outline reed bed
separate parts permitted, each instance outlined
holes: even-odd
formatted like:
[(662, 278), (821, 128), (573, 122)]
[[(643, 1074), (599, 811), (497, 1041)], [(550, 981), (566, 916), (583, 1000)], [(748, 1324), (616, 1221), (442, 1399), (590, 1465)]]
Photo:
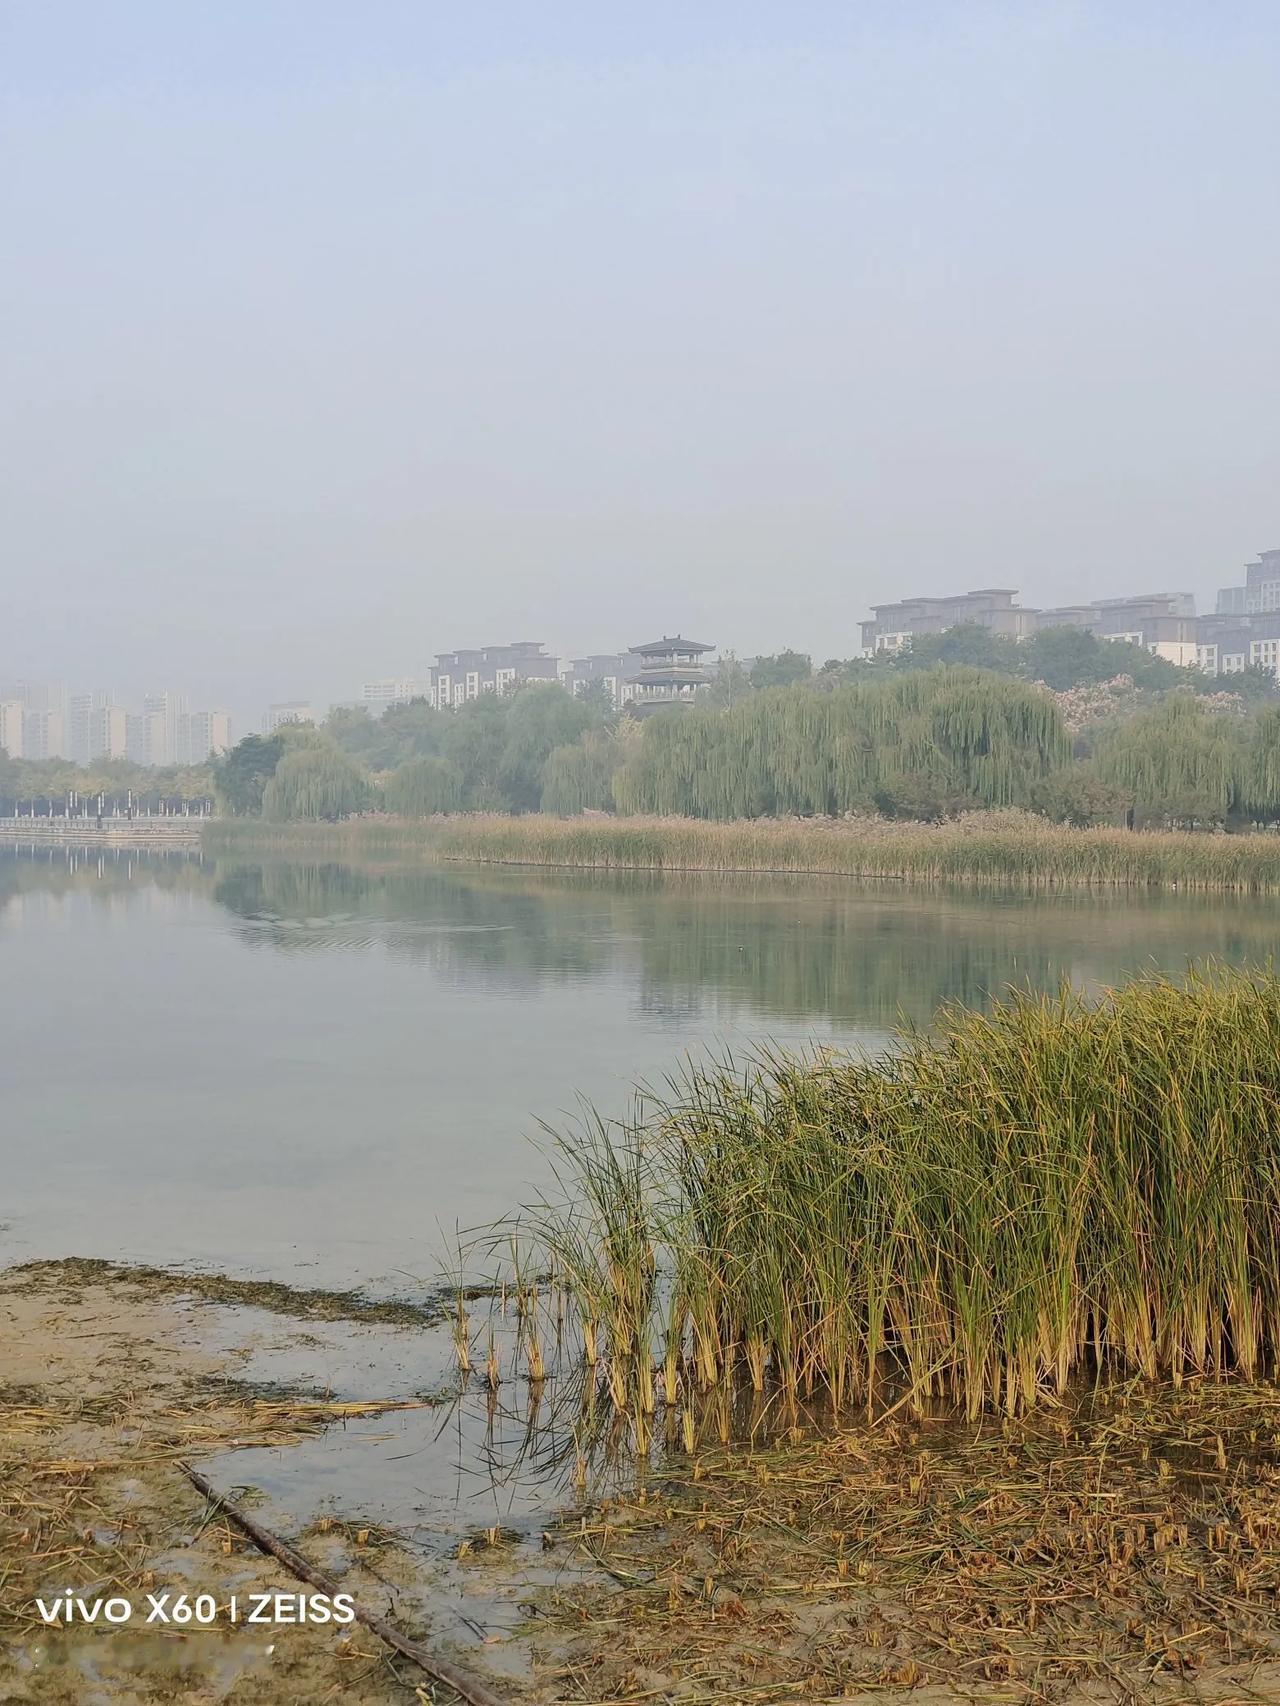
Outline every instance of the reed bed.
[(677, 817), (585, 817), (562, 819), (547, 815), (460, 814), (423, 820), (365, 817), (332, 824), (270, 825), (222, 820), (206, 829), (206, 845), (211, 852), (290, 851), (353, 857), (414, 855), (433, 859), (600, 870), (822, 875), (939, 884), (972, 884), (1031, 890), (1101, 886), (1265, 893), (1280, 892), (1280, 835), (1269, 833), (1220, 835), (1060, 826), (1024, 811), (972, 813), (938, 824), (881, 819), (763, 818), (726, 822)]
[(945, 1009), (928, 1035), (908, 1033), (882, 1058), (766, 1052), (745, 1063), (693, 1068), (662, 1097), (646, 1096), (631, 1123), (615, 1126), (592, 1117), (557, 1139), (564, 1196), (529, 1217), (526, 1260), (555, 1274), (592, 1377), (645, 1436), (654, 1409), (739, 1381), (792, 1405), (818, 1390), (841, 1408), (1026, 1412), (1079, 1378), (1183, 1381), (1191, 1377), (1274, 1378), (1280, 1353), (1280, 978), (1208, 967), (1179, 982), (1154, 973), (1091, 1001), (1065, 987), (1054, 997), (1014, 992), (987, 1013)]

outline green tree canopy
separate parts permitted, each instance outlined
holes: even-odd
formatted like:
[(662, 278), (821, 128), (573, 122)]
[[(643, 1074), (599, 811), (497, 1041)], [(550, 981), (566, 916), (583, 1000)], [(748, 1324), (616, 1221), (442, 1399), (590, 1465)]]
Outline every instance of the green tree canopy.
[(261, 811), (264, 789), (274, 774), (284, 751), (284, 742), (278, 735), (267, 738), (250, 734), (234, 746), (214, 765), (214, 782), (220, 800), (227, 811), (238, 816), (253, 815)]
[(1137, 815), (1144, 821), (1190, 825), (1222, 822), (1242, 804), (1246, 767), (1245, 735), (1240, 719), (1212, 713), (1189, 692), (1173, 695), (1161, 705), (1108, 730), (1098, 741), (1095, 764), (1098, 779), (1121, 789)]
[(751, 676), (733, 651), (721, 653), (711, 681), (698, 691), (697, 702), (705, 707), (729, 709), (753, 690)]
[(1271, 823), (1280, 820), (1280, 705), (1268, 705), (1256, 715), (1248, 732), (1242, 779), (1242, 807), (1254, 820)]
[(603, 724), (611, 725), (616, 721), (617, 709), (615, 705), (613, 689), (605, 679), (601, 678), (588, 681), (575, 696), (578, 702), (587, 708)]
[(614, 791), (620, 810), (720, 818), (826, 814), (873, 810), (927, 817), (968, 806), (1028, 804), (1035, 783), (1067, 762), (1071, 752), (1056, 705), (1041, 689), (974, 669), (900, 671), (820, 694), (801, 686), (760, 691), (729, 711), (699, 710), (665, 713), (646, 720), (638, 750), (615, 777)]
[(997, 634), (976, 623), (961, 623), (935, 635), (913, 636), (900, 652), (891, 655), (896, 668), (930, 668), (941, 664), (980, 668), (1010, 675), (1019, 673), (1019, 642)]
[(756, 659), (750, 671), (750, 682), (753, 688), (781, 687), (807, 681), (812, 673), (812, 664), (809, 655), (788, 649), (773, 655), (763, 656)]
[(435, 711), (427, 700), (419, 698), (400, 704), (389, 706), (380, 718), (372, 718), (364, 708), (337, 707), (331, 712), (323, 729), (342, 749), (372, 771), (392, 770), (412, 758), (440, 753), (450, 713)]
[(532, 683), (502, 702), (506, 711), (505, 737), (499, 757), (496, 779), (502, 797), (512, 810), (537, 810), (541, 799), (543, 766), (554, 749), (578, 740), (588, 729), (600, 726), (601, 715), (588, 704), (571, 696), (557, 683)]
[(618, 743), (604, 731), (587, 730), (578, 742), (557, 746), (549, 755), (542, 769), (541, 810), (563, 816), (577, 815), (586, 810), (606, 811), (613, 807), (612, 781), (618, 762)]
[(1130, 675), (1138, 687), (1157, 690), (1186, 686), (1203, 690), (1212, 680), (1197, 671), (1183, 668), (1132, 642), (1105, 639), (1080, 628), (1061, 626), (1041, 629), (1017, 647), (1018, 672), (1028, 679), (1042, 681), (1054, 691), (1067, 691), (1073, 687), (1109, 681), (1121, 675)]
[(384, 802), (389, 812), (408, 817), (423, 817), (457, 810), (461, 802), (461, 778), (455, 766), (446, 759), (429, 755), (411, 759), (394, 770), (386, 780), (384, 788)]
[(262, 794), (262, 816), (273, 821), (312, 820), (334, 820), (367, 809), (372, 795), (368, 779), (356, 762), (331, 743), (318, 744), (298, 743), (283, 755)]

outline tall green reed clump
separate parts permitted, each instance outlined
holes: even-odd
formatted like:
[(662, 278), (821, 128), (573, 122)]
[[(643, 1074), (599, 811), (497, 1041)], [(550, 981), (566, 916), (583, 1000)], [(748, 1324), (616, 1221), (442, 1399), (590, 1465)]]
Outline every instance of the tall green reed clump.
[(540, 1212), (537, 1230), (584, 1326), (589, 1361), (601, 1365), (618, 1408), (642, 1403), (656, 1369), (666, 1401), (738, 1377), (794, 1395), (824, 1388), (841, 1404), (873, 1400), (887, 1378), (916, 1406), (941, 1399), (974, 1416), (987, 1407), (1020, 1412), (1082, 1371), (1098, 1376), (1274, 1375), (1280, 1350), (1280, 979), (1209, 968), (1180, 983), (1153, 974), (1090, 1002), (1066, 988), (1053, 997), (1013, 993), (987, 1014), (945, 1009), (930, 1035), (905, 1034), (898, 1050), (870, 1062), (826, 1051), (801, 1057), (770, 1051), (740, 1070), (729, 1063), (691, 1071), (628, 1128), (593, 1127), (561, 1138), (566, 1202)]

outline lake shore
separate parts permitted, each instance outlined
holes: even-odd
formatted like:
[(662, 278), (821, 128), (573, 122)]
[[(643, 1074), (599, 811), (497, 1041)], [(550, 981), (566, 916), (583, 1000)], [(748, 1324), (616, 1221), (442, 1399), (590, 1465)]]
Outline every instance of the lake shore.
[(199, 850), (205, 819), (197, 816), (104, 816), (101, 820), (92, 816), (40, 816), (0, 817), (0, 846), (49, 850), (99, 848), (136, 851)]
[[(382, 1427), (435, 1401), (398, 1390), (385, 1399), (347, 1400), (291, 1384), (270, 1386), (243, 1377), (253, 1362), (277, 1356), (287, 1367), (324, 1327), (341, 1321), (370, 1357), (396, 1344), (406, 1370), (422, 1343), (420, 1316), (349, 1296), (70, 1258), (0, 1271), (0, 1691), (7, 1702), (60, 1706), (107, 1698), (138, 1706), (234, 1699), (256, 1706), (297, 1706), (340, 1697), (367, 1706), (413, 1706), (429, 1678), (325, 1594), (264, 1552), (187, 1478), (185, 1465), (207, 1469), (217, 1488), (260, 1522), (285, 1527), (258, 1489), (238, 1485), (232, 1469), (242, 1453), (258, 1464), (354, 1427)], [(284, 1537), (344, 1594), (382, 1614), (391, 1606), (403, 1634), (433, 1640), (433, 1653), (483, 1679), (488, 1665), (431, 1635), (420, 1608), (456, 1588), (457, 1569), (371, 1519), (334, 1511), (308, 1494)], [(69, 1593), (90, 1608), (113, 1603), (113, 1616), (86, 1620), (80, 1607), (51, 1622), (55, 1601)], [(316, 1600), (330, 1601), (330, 1616), (317, 1616)], [(147, 1621), (158, 1600), (168, 1613)], [(504, 1700), (521, 1693), (500, 1683)]]
[(1280, 893), (1280, 834), (1224, 834), (1066, 827), (1020, 812), (988, 812), (937, 824), (871, 819), (763, 819), (723, 822), (678, 818), (470, 814), (416, 820), (368, 816), (338, 822), (269, 824), (258, 820), (215, 820), (204, 831), (204, 846), (212, 852), (321, 854), (335, 859), (386, 856), (611, 871), (652, 871), (845, 877), (936, 885), (957, 884), (1028, 890), (1135, 888), (1254, 894)]
[[(1186, 1700), (1226, 1703), (1275, 1698), (1279, 1690), (1280, 1396), (1274, 1387), (1189, 1380), (1182, 1389), (1133, 1387), (1101, 1406), (1083, 1392), (1030, 1418), (968, 1426), (941, 1417), (799, 1427), (764, 1447), (709, 1438), (690, 1455), (637, 1465), (620, 1490), (548, 1521), (539, 1542), (468, 1547), (450, 1569), (475, 1583), (477, 1617), (496, 1593), (524, 1597), (534, 1614), (525, 1631), (486, 1642), (463, 1661), (510, 1702), (908, 1702)], [(207, 1330), (210, 1305), (143, 1271), (72, 1262), (35, 1264), (0, 1275), (0, 1459), (0, 1612), (6, 1636), (0, 1670), (11, 1702), (81, 1702), (89, 1683), (137, 1706), (233, 1697), (262, 1706), (296, 1706), (338, 1696), (365, 1706), (407, 1706), (424, 1698), (423, 1677), (359, 1626), (64, 1634), (39, 1627), (32, 1598), (80, 1587), (145, 1603), (146, 1593), (293, 1594), (300, 1585), (206, 1504), (177, 1467), (182, 1459), (268, 1444), (287, 1470), (292, 1449), (343, 1422), (338, 1403), (255, 1391), (237, 1379), (238, 1359)], [(307, 1557), (378, 1607), (438, 1604), (444, 1580), (376, 1524), (310, 1511), (292, 1537)], [(535, 1559), (552, 1561), (553, 1575), (530, 1588)], [(219, 1276), (205, 1276), (199, 1296), (225, 1296)], [(262, 1509), (251, 1485), (234, 1493), (249, 1511)]]

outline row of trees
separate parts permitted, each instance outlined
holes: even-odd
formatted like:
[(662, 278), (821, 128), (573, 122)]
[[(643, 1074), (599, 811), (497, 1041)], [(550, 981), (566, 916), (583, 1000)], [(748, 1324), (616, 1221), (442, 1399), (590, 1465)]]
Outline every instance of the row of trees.
[(136, 797), (159, 796), (189, 800), (208, 799), (215, 793), (212, 765), (155, 767), (139, 765), (123, 759), (99, 760), (86, 767), (58, 758), (43, 760), (13, 759), (0, 747), (0, 798), (26, 800), (61, 800), (73, 792), (86, 799), (100, 794), (119, 799), (131, 791)]
[[(557, 683), (534, 683), (511, 695), (484, 695), (453, 712), (436, 712), (424, 700), (392, 709), (376, 722), (363, 712), (336, 711), (321, 728), (288, 724), (270, 737), (249, 736), (228, 754), (215, 769), (219, 797), (228, 812), (280, 821), (296, 818), (335, 818), (378, 807), (403, 815), (420, 816), (462, 809), (519, 812), (542, 808), (549, 761), (554, 753), (585, 750), (586, 737), (597, 737), (611, 749), (616, 736), (612, 714), (593, 702), (572, 698)], [(575, 809), (554, 787), (548, 809)]]
[[(241, 742), (216, 768), (217, 789), (226, 810), (275, 820), (336, 818), (377, 808), (410, 817), (464, 810), (654, 813), (712, 818), (876, 812), (895, 817), (933, 819), (965, 810), (1012, 805), (1038, 810), (1058, 821), (1211, 824), (1280, 821), (1280, 704), (1243, 712), (1240, 701), (1178, 691), (1072, 737), (1054, 697), (1030, 682), (975, 668), (939, 666), (870, 673), (846, 682), (754, 688), (724, 708), (711, 701), (637, 722), (569, 697), (557, 684), (536, 683), (506, 697), (486, 696), (450, 713), (409, 705), (376, 723), (344, 712), (321, 728), (292, 727)], [(397, 761), (379, 770), (363, 755), (391, 749)]]
[(822, 695), (797, 687), (760, 690), (727, 711), (699, 710), (651, 722), (635, 755), (617, 774), (614, 791), (620, 810), (723, 818), (769, 815), (828, 815), (874, 811), (917, 818), (973, 807), (1033, 804), (1035, 786), (1070, 760), (1070, 744), (1052, 698), (1025, 684), (971, 670), (937, 669), (844, 686)]
[(1249, 719), (1213, 714), (1199, 699), (1179, 693), (1158, 707), (1104, 732), (1092, 757), (1076, 767), (1076, 788), (1107, 788), (1142, 821), (1169, 822), (1187, 826), (1227, 823), (1270, 823), (1280, 820), (1280, 705), (1267, 705)]

